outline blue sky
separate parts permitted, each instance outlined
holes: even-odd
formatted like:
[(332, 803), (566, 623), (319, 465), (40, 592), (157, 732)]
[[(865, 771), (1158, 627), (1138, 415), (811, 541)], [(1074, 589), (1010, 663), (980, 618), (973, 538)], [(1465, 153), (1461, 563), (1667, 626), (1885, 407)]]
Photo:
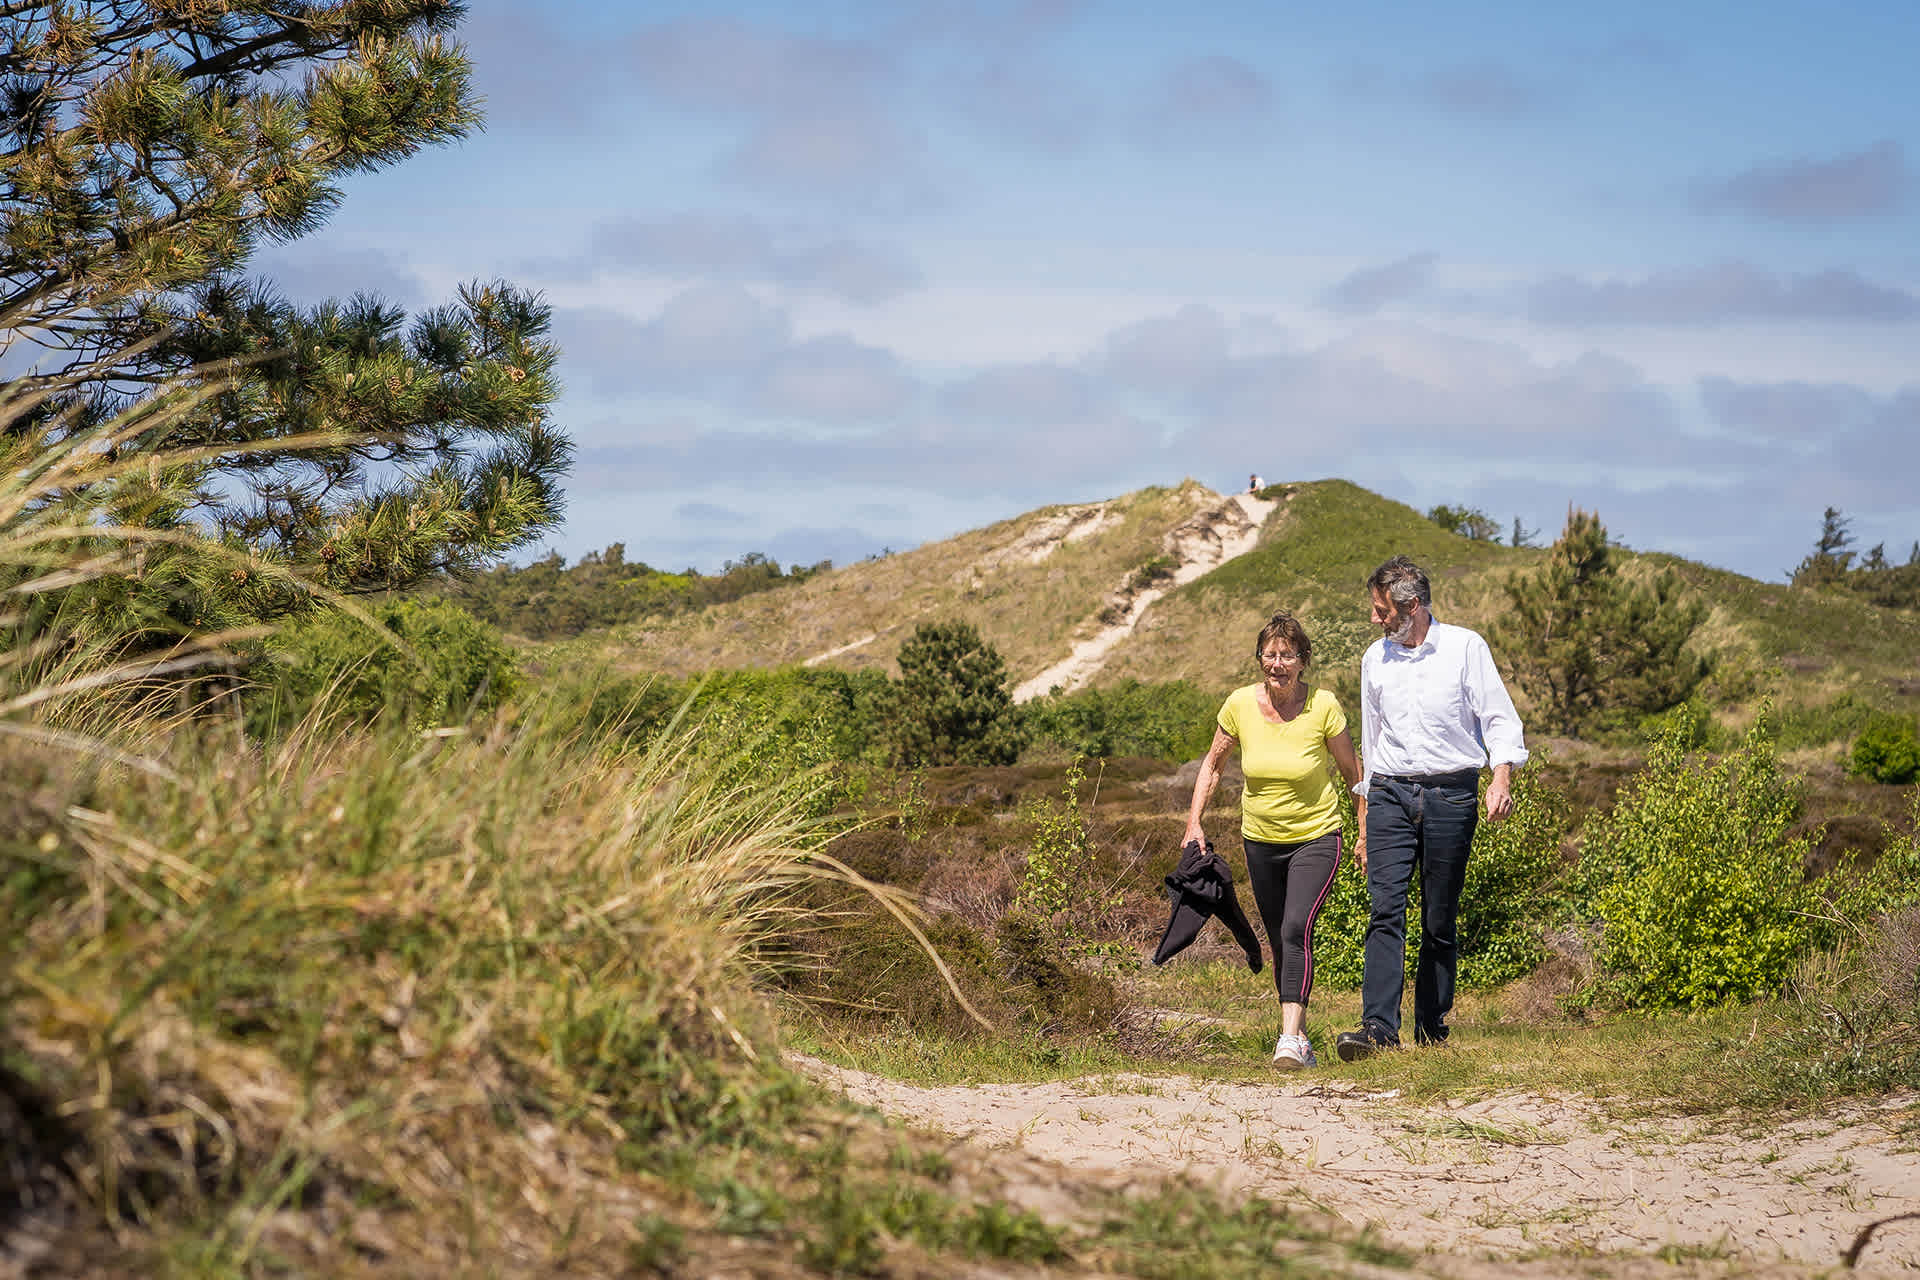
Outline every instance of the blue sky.
[(571, 558), (614, 541), (656, 566), (713, 568), (749, 550), (806, 563), (903, 549), (1047, 503), (1102, 498), (1148, 484), (1343, 477), (1417, 507), (1470, 504), (1553, 537), (1570, 503), (1598, 511), (1616, 539), (1777, 580), (1810, 549), (1829, 504), (1851, 516), (1856, 541), (1904, 562), (1920, 526), (1920, 85), (1911, 70), (1920, 6), (1775, 4), (1111, 4), (1066, 0), (666, 5), (475, 0), (462, 31), (489, 117), (485, 133), (356, 181), (326, 229), (258, 259), (293, 299), (371, 289), (413, 307), (445, 300), (462, 280), (503, 276), (545, 293), (565, 355), (559, 421), (579, 446), (566, 527), (550, 544)]

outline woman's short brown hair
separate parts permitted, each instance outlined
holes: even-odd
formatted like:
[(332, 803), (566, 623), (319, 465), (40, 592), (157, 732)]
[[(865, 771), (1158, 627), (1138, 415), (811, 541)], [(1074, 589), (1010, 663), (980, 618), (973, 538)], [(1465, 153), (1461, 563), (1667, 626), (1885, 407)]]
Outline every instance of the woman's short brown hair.
[(1272, 640), (1284, 638), (1299, 658), (1303, 669), (1311, 665), (1312, 643), (1299, 621), (1288, 611), (1275, 612), (1259, 633), (1253, 652), (1255, 660), (1258, 664), (1265, 649)]

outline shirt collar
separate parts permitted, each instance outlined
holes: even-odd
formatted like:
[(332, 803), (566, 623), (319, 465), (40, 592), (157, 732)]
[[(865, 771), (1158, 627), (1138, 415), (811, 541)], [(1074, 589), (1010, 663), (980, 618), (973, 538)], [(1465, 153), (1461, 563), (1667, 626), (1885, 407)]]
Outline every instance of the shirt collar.
[(1404, 661), (1413, 660), (1434, 652), (1436, 647), (1435, 638), (1439, 620), (1430, 618), (1427, 633), (1421, 644), (1411, 647), (1405, 646), (1383, 637), (1383, 657), (1390, 661)]

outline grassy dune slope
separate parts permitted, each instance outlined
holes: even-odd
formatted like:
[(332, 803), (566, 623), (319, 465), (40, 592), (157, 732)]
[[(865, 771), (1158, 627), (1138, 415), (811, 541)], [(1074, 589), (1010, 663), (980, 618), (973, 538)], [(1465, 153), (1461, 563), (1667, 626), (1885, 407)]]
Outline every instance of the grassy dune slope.
[[(710, 668), (789, 665), (853, 644), (829, 662), (850, 669), (877, 668), (891, 672), (899, 646), (920, 621), (957, 618), (971, 622), (1000, 650), (1015, 683), (1059, 659), (1092, 623), (1108, 592), (1159, 552), (1164, 533), (1194, 513), (1220, 502), (1220, 496), (1189, 480), (1173, 489), (1149, 488), (1100, 503), (1048, 507), (911, 551), (822, 574), (792, 589), (764, 593), (691, 615), (612, 629), (554, 647), (555, 655), (604, 656), (617, 668), (685, 674)], [(1049, 534), (1069, 538), (1036, 562), (1031, 557)]]
[[(958, 618), (973, 622), (1004, 657), (1014, 684), (1065, 656), (1075, 640), (1093, 632), (1108, 594), (1158, 552), (1166, 531), (1219, 497), (1189, 480), (1173, 489), (1150, 488), (1095, 504), (1048, 507), (903, 554), (844, 567), (788, 590), (765, 593), (682, 617), (595, 633), (551, 648), (561, 660), (606, 658), (618, 669), (683, 674), (718, 667), (763, 667), (798, 663), (849, 646), (825, 660), (842, 668), (891, 670), (899, 645), (919, 620)], [(1321, 678), (1340, 688), (1356, 682), (1359, 653), (1372, 638), (1362, 584), (1367, 573), (1390, 554), (1408, 553), (1433, 573), (1436, 613), (1449, 620), (1484, 628), (1504, 609), (1504, 579), (1541, 562), (1546, 550), (1478, 542), (1444, 531), (1412, 508), (1339, 479), (1275, 486), (1286, 499), (1268, 521), (1257, 549), (1172, 592), (1146, 611), (1135, 633), (1115, 647), (1094, 684), (1181, 679), (1222, 690), (1250, 677), (1249, 641), (1273, 609), (1293, 609), (1309, 624)], [(1780, 714), (1818, 722), (1843, 695), (1875, 707), (1920, 710), (1920, 615), (1875, 607), (1856, 598), (1762, 582), (1658, 553), (1621, 552), (1625, 575), (1643, 578), (1671, 565), (1712, 607), (1698, 642), (1723, 660), (1708, 692), (1732, 723), (1746, 719), (1766, 696)], [(1037, 562), (1028, 553), (1071, 528), (1071, 536)], [(1816, 742), (1850, 735), (1851, 729), (1823, 738), (1816, 724), (1806, 736)]]
[(1375, 634), (1368, 622), (1363, 583), (1368, 572), (1392, 554), (1410, 554), (1434, 575), (1436, 612), (1469, 625), (1483, 624), (1495, 609), (1501, 575), (1534, 562), (1543, 552), (1477, 542), (1448, 533), (1411, 508), (1339, 479), (1282, 486), (1291, 495), (1272, 520), (1260, 547), (1170, 594), (1149, 610), (1135, 636), (1117, 649), (1101, 680), (1188, 678), (1204, 685), (1226, 685), (1251, 677), (1250, 641), (1274, 610), (1284, 608), (1301, 615), (1316, 643), (1315, 661), (1323, 676), (1336, 679), (1357, 668), (1359, 653)]

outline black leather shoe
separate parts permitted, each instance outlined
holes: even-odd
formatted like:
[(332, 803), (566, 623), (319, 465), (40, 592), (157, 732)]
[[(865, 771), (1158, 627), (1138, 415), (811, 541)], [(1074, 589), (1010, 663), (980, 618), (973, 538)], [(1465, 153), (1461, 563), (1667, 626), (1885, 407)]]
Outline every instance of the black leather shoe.
[(1367, 1024), (1358, 1030), (1339, 1033), (1335, 1041), (1335, 1053), (1342, 1062), (1355, 1062), (1380, 1052), (1400, 1048), (1398, 1039), (1377, 1025)]

